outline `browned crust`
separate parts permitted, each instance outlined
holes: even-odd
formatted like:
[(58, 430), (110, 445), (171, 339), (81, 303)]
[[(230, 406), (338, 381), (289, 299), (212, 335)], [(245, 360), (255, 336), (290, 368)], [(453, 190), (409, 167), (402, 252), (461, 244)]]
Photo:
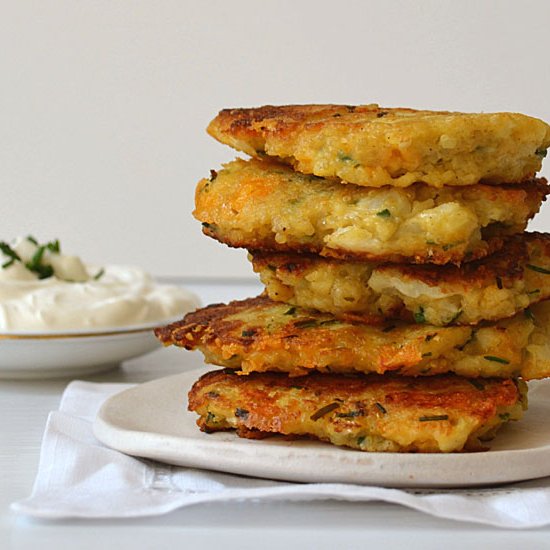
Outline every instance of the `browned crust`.
[(346, 261), (370, 261), (384, 263), (400, 263), (409, 262), (415, 264), (431, 264), (440, 265), (451, 264), (460, 265), (461, 263), (483, 258), (501, 249), (505, 241), (504, 237), (496, 236), (489, 237), (473, 250), (466, 253), (457, 248), (445, 251), (441, 248), (435, 246), (426, 250), (426, 255), (417, 254), (413, 256), (409, 256), (398, 254), (391, 254), (379, 255), (366, 252), (357, 252), (351, 253), (330, 248), (304, 244), (300, 245), (277, 243), (273, 241), (267, 242), (261, 239), (240, 239), (225, 234), (221, 235), (217, 232), (215, 227), (207, 227), (203, 226), (203, 233), (208, 236), (232, 248), (246, 248), (250, 250), (257, 250), (277, 252), (290, 252), (316, 254), (326, 257)]
[[(383, 437), (392, 418), (406, 429), (408, 424), (419, 435), (419, 424), (425, 411), (441, 411), (446, 413), (438, 420), (448, 421), (448, 425), (441, 428), (449, 433), (458, 419), (467, 419), (471, 426), (483, 426), (493, 422), (498, 412), (517, 405), (523, 400), (517, 385), (513, 380), (486, 379), (482, 387), (475, 387), (465, 378), (450, 375), (438, 376), (420, 380), (407, 377), (315, 374), (291, 379), (279, 373), (254, 373), (247, 377), (241, 377), (227, 370), (211, 372), (203, 376), (194, 384), (189, 393), (189, 410), (197, 412), (200, 416), (197, 423), (202, 431), (211, 432), (235, 428), (239, 437), (258, 439), (271, 435), (279, 434), (292, 437), (304, 436), (356, 447), (360, 446), (357, 441), (339, 440), (338, 433), (359, 434), (368, 429), (374, 437)], [(428, 426), (420, 442), (398, 447), (399, 451), (441, 451), (432, 430)], [(464, 447), (451, 450), (481, 450), (479, 441), (469, 437)], [(231, 419), (231, 424), (208, 421), (211, 414)], [(320, 426), (312, 433), (311, 420)]]
[[(326, 374), (314, 373), (299, 377), (289, 377), (282, 373), (271, 372), (261, 373), (252, 373), (245, 377), (239, 375), (227, 368), (206, 373), (194, 384), (189, 393), (189, 410), (194, 410), (210, 398), (207, 394), (209, 387), (221, 384), (227, 384), (239, 390), (244, 402), (251, 407), (257, 407), (259, 414), (269, 419), (269, 391), (255, 391), (261, 386), (281, 391), (286, 391), (299, 386), (312, 394), (325, 400), (327, 395), (337, 394), (346, 399), (352, 399), (368, 389), (377, 389), (386, 392), (386, 403), (416, 408), (431, 407), (451, 408), (460, 411), (468, 410), (483, 414), (486, 403), (490, 402), (489, 408), (513, 405), (518, 401), (518, 389), (513, 379), (483, 379), (483, 386), (474, 386), (465, 378), (450, 374), (419, 378), (400, 376), (369, 374)], [(264, 427), (248, 425), (249, 428), (264, 429)], [(483, 415), (485, 420), (491, 415)]]
[[(532, 244), (537, 246), (541, 249), (542, 255), (550, 257), (550, 234), (535, 232), (526, 232), (503, 240), (502, 247), (490, 256), (465, 263), (459, 266), (450, 264), (436, 267), (430, 264), (412, 265), (407, 263), (395, 264), (391, 263), (376, 265), (376, 269), (381, 272), (398, 270), (404, 277), (408, 277), (431, 286), (438, 286), (444, 283), (462, 285), (466, 289), (487, 284), (494, 284), (497, 276), (505, 287), (511, 286), (513, 282), (522, 278), (525, 265), (529, 258), (528, 244)], [(263, 250), (250, 250), (253, 260), (253, 264), (259, 269), (264, 269), (270, 266), (283, 273), (289, 273), (299, 277), (314, 265), (319, 262), (336, 265), (350, 263), (362, 263), (352, 260), (345, 261), (334, 258), (323, 258), (314, 254), (305, 254), (274, 252)]]
[[(384, 108), (377, 105), (367, 105), (359, 106), (327, 104), (313, 104), (311, 105), (290, 105), (278, 106), (268, 105), (255, 108), (230, 108), (221, 110), (208, 127), (208, 133), (220, 141), (224, 142), (223, 135), (229, 135), (240, 140), (255, 143), (266, 135), (285, 135), (305, 124), (309, 128), (323, 125), (332, 118), (348, 117), (353, 113), (370, 115), (374, 118), (379, 118), (400, 113), (416, 113), (423, 112), (408, 108)], [(447, 112), (434, 112), (444, 114)]]

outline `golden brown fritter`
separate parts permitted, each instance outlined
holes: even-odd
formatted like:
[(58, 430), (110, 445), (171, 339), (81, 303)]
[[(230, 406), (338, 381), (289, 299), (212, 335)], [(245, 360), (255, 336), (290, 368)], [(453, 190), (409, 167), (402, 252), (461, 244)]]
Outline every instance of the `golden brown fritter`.
[(267, 106), (249, 109), (224, 109), (209, 125), (208, 132), (219, 141), (255, 157), (273, 157), (291, 165), (300, 172), (325, 177), (338, 177), (345, 182), (374, 187), (388, 185), (403, 187), (422, 181), (434, 187), (468, 185), (480, 182), (515, 183), (531, 178), (540, 168), (550, 142), (550, 126), (540, 120), (518, 113), (468, 113), (422, 111), (400, 108), (383, 108), (376, 105), (351, 106), (331, 105), (291, 105), (287, 106)]
[(378, 189), (347, 185), (297, 173), (282, 165), (270, 162), (237, 160), (225, 166), (223, 170), (198, 183), (194, 216), (203, 223), (203, 231), (208, 235), (231, 246), (255, 249), (317, 253), (321, 255), (355, 260), (398, 261), (441, 264), (463, 262), (484, 256), (502, 247), (502, 237), (523, 232), (528, 220), (536, 213), (549, 190), (546, 180), (535, 180), (520, 185), (502, 186), (477, 185), (436, 189), (423, 184), (416, 184), (405, 189), (389, 187)]
[(256, 373), (249, 376), (239, 376), (228, 371), (215, 371), (205, 375), (196, 382), (189, 393), (189, 409), (200, 415), (197, 424), (206, 432), (236, 429), (239, 436), (257, 438), (278, 434), (313, 437), (335, 444), (366, 451), (399, 452), (449, 452), (481, 449), (482, 443), (492, 438), (501, 424), (521, 418), (526, 401), (526, 385), (512, 380), (487, 379), (480, 383), (452, 375), (421, 378), (382, 376), (313, 374), (298, 378), (291, 378), (278, 373)]
[(525, 233), (509, 238), (500, 251), (484, 259), (466, 263), (459, 267), (452, 265), (443, 266), (399, 264), (383, 264), (343, 261), (305, 254), (261, 252), (252, 251), (249, 256), (269, 295), (273, 300), (332, 313), (339, 318), (381, 323), (385, 319), (401, 319), (411, 321), (418, 317), (430, 324), (443, 326), (449, 324), (476, 324), (484, 320), (496, 320), (509, 317), (535, 303), (550, 298), (550, 234)]
[(456, 326), (438, 327), (419, 323), (389, 322), (381, 327), (338, 320), (331, 315), (271, 301), (267, 296), (209, 306), (186, 315), (183, 320), (155, 330), (157, 337), (166, 345), (175, 345), (189, 350), (198, 349), (205, 355), (206, 362), (241, 370), (244, 375), (251, 372), (280, 371), (296, 377), (314, 371), (325, 373), (397, 373), (408, 376), (424, 376), (450, 372), (469, 377), (505, 377), (520, 376), (528, 379), (550, 377), (550, 301), (535, 305), (527, 314), (521, 313), (510, 319), (482, 326)]

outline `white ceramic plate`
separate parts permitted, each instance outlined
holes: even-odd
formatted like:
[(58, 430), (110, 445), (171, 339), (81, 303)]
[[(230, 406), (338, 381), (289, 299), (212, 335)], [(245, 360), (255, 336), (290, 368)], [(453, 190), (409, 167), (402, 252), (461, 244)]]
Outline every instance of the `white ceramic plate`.
[(176, 465), (222, 471), (250, 476), (301, 482), (339, 482), (404, 487), (446, 487), (488, 485), (550, 476), (550, 382), (532, 383), (530, 397), (530, 408), (522, 421), (508, 425), (499, 433), (488, 452), (460, 454), (423, 454), (369, 453), (342, 448), (314, 441), (287, 441), (277, 438), (258, 440), (241, 439), (229, 432), (206, 434), (199, 431), (195, 423), (196, 415), (187, 411), (187, 393), (191, 385), (205, 370), (196, 370), (144, 384), (117, 394), (104, 403), (95, 421), (94, 432), (97, 438), (110, 447), (130, 455), (148, 458)]
[(125, 328), (118, 328), (84, 331), (71, 331), (44, 333), (33, 333), (13, 332), (0, 335), (0, 378), (19, 379), (35, 379), (84, 375), (108, 370), (116, 367), (123, 361), (140, 356), (161, 347), (152, 331), (154, 327), (165, 323), (160, 322), (153, 325), (142, 325)]

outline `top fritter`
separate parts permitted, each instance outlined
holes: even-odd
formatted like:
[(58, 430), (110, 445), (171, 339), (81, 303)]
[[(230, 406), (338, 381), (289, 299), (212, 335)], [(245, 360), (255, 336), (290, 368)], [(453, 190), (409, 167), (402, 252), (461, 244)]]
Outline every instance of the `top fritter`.
[(550, 126), (538, 119), (515, 113), (469, 114), (448, 112), (422, 111), (400, 108), (382, 108), (376, 105), (357, 106), (319, 105), (292, 105), (288, 106), (269, 106), (247, 109), (224, 109), (209, 125), (208, 132), (219, 141), (255, 157), (275, 157), (303, 173), (326, 177), (338, 177), (344, 182), (373, 187), (388, 185), (405, 187), (417, 182), (424, 182), (434, 187), (468, 185), (479, 183), (516, 183), (531, 178), (540, 168), (550, 142)]

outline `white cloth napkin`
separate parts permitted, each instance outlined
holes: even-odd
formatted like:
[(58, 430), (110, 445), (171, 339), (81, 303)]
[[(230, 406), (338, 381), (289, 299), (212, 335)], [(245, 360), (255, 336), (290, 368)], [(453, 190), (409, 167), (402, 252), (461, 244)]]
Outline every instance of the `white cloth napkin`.
[(550, 524), (550, 478), (487, 489), (431, 490), (394, 489), (346, 484), (300, 484), (250, 478), (195, 469), (171, 466), (131, 457), (105, 447), (92, 434), (92, 423), (103, 401), (110, 396), (131, 386), (120, 384), (97, 384), (77, 381), (70, 384), (63, 395), (59, 411), (50, 412), (42, 444), (39, 468), (31, 496), (11, 505), (15, 511), (40, 518), (120, 518), (163, 514), (178, 508), (198, 503), (243, 499), (259, 499), (263, 501), (284, 500), (294, 501), (331, 499), (366, 502), (376, 500), (401, 504), (438, 517), (475, 522), (510, 528), (538, 527)]

